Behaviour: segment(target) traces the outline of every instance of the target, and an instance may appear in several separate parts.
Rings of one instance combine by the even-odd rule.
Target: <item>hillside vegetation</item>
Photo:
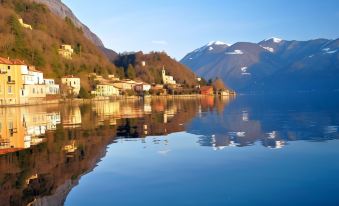
[[[152,52],[148,54],[145,54],[141,52],[136,53],[124,54],[118,56],[114,62],[117,68],[117,72],[121,76],[125,76],[123,77],[133,79],[135,78],[146,82],[153,83],[161,84],[162,82],[161,72],[164,66],[167,74],[173,76],[175,80],[179,83],[189,87],[197,84],[196,75],[188,68],[182,64],[173,59],[163,52]],[[145,62],[145,66],[142,65],[142,62]]]
[[[6,57],[23,59],[26,63],[37,66],[37,68],[45,73],[45,76],[52,78],[59,78],[64,75],[71,74],[77,74],[83,79],[82,83],[85,88],[89,89],[87,78],[87,73],[91,72],[95,72],[103,76],[115,73],[115,67],[100,50],[100,49],[85,37],[81,29],[76,27],[69,18],[62,19],[54,15],[45,5],[25,0],[0,0],[0,56]],[[70,44],[74,49],[75,53],[72,60],[66,60],[58,54],[58,50],[61,44]],[[32,25],[33,30],[23,28],[17,19],[22,17],[25,23]]]

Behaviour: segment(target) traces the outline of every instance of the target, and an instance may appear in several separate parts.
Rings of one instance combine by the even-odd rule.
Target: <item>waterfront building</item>
[[[118,96],[119,94],[119,89],[112,84],[108,83],[102,83],[97,85],[96,86],[96,90],[91,92],[95,95],[97,96],[108,97],[114,96]]]
[[[0,57],[0,105],[12,105],[19,104],[20,102],[20,96],[22,89],[22,83],[21,72],[20,70],[23,63],[18,60],[14,61],[12,61],[8,58],[4,58]]]
[[[204,86],[200,88],[200,93],[203,95],[213,95],[214,93],[213,87],[211,86]]]
[[[151,88],[151,85],[143,82],[142,82],[138,84],[136,84],[134,88],[136,92],[149,92]]]
[[[123,79],[125,80],[121,80],[113,83],[113,85],[119,89],[119,90],[124,91],[129,90],[133,90],[136,84],[137,85],[138,83],[136,81],[128,79]]]
[[[46,95],[56,95],[60,93],[60,86],[57,84],[55,84],[55,80],[53,79],[44,79],[44,83],[46,91]]]

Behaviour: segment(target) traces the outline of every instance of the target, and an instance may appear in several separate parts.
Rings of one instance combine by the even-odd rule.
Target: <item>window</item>
[[[33,94],[35,94],[35,88],[33,88]]]
[[[10,70],[10,66],[8,66],[8,70]]]
[[[8,82],[11,82],[11,76],[8,76]]]
[[[8,93],[11,94],[12,92],[12,87],[10,85],[8,88]]]

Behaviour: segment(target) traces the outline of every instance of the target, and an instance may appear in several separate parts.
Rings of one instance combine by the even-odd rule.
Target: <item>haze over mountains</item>
[[[231,88],[241,92],[262,91],[273,92],[277,91],[324,90],[334,90],[339,88],[339,40],[318,39],[306,41],[288,41],[277,38],[269,38],[258,43],[240,42],[230,45],[218,41],[210,43],[186,55],[180,62],[191,68],[198,75],[207,79],[219,77],[223,79]]]

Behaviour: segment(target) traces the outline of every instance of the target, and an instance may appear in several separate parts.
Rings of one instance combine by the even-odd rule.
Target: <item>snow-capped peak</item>
[[[270,37],[272,38],[265,39],[265,41],[270,41],[271,40],[275,43],[279,43],[284,40],[282,40],[282,39],[274,37]]]
[[[212,41],[208,43],[207,46],[218,45],[225,45],[229,46],[229,44],[219,41]]]

